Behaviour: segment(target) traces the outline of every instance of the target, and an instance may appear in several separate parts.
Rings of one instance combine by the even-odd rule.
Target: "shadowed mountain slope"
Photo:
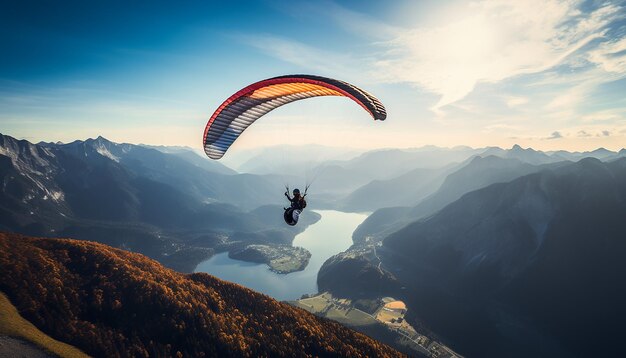
[[[591,158],[565,166],[528,175],[507,183],[495,184],[467,194],[429,218],[413,223],[385,239],[381,254],[383,266],[391,271],[406,289],[410,305],[416,308],[416,315],[427,321],[435,331],[454,342],[460,351],[472,355],[534,355],[585,356],[618,354],[621,350],[621,327],[625,318],[626,279],[626,158],[607,163]],[[536,345],[527,342],[542,342]]]
[[[476,190],[495,183],[510,181],[524,175],[540,170],[543,166],[535,166],[516,159],[507,159],[494,156],[480,157],[478,156],[470,159],[465,163],[454,168],[455,170],[440,181],[441,185],[430,195],[412,207],[396,207],[377,210],[371,215],[358,227],[353,236],[356,241],[361,241],[367,236],[382,238],[391,233],[416,220],[433,214],[470,191]],[[563,164],[553,163],[545,166],[557,166]]]

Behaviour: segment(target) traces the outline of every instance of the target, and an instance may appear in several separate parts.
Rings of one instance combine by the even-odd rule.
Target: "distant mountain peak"
[[[583,166],[589,166],[591,165],[595,167],[596,166],[600,166],[604,167],[605,165],[606,164],[599,159],[594,157],[585,157],[578,161],[577,164]]]
[[[94,139],[90,138],[86,140],[85,139],[85,143],[90,143],[107,144],[115,144],[115,143],[107,139],[101,135],[100,135]]]
[[[119,145],[116,143],[110,141],[102,136],[98,136],[96,139],[90,138],[84,141],[74,141],[71,145],[84,147],[86,151],[89,150],[89,151],[93,150],[97,153],[102,156],[110,159],[118,163],[120,160],[119,156],[116,155],[111,152],[113,150],[115,153],[115,150]]]
[[[513,146],[510,151],[513,152],[517,152],[534,153],[538,153],[545,154],[541,151],[537,151],[532,148],[533,147],[524,148],[517,144],[513,145]]]
[[[597,154],[603,155],[607,155],[616,154],[616,153],[607,149],[603,147],[600,147],[590,152],[590,154],[592,154],[599,155]]]
[[[469,165],[475,165],[473,166],[479,165],[502,162],[508,160],[513,160],[513,158],[511,159],[505,159],[499,156],[491,154],[483,156],[481,155],[477,155],[473,157],[468,161]]]

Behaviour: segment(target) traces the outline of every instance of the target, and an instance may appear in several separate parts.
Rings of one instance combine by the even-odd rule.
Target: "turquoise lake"
[[[264,264],[251,263],[228,258],[228,253],[218,254],[198,265],[195,271],[208,273],[228,281],[234,282],[281,300],[293,300],[299,298],[304,294],[317,293],[317,273],[325,261],[332,256],[349,248],[352,244],[352,234],[358,225],[364,221],[367,215],[358,213],[348,213],[331,210],[316,210],[321,216],[320,220],[295,237],[293,245],[303,247],[310,251],[312,256],[305,270],[288,274],[278,274],[273,272]]]

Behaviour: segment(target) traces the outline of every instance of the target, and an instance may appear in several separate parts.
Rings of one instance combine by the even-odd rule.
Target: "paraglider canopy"
[[[376,120],[386,120],[386,109],[378,99],[365,91],[346,82],[319,76],[307,75],[286,75],[272,78],[254,83],[242,89],[231,96],[219,106],[210,118],[204,132],[203,144],[205,152],[210,159],[220,159],[241,133],[259,118],[274,109],[288,103],[298,100],[320,96],[341,96],[350,98],[362,107]]]

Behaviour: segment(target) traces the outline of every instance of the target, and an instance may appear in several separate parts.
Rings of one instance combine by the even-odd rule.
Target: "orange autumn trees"
[[[23,316],[52,337],[73,345],[94,356],[186,356],[190,357],[211,356],[351,356],[355,357],[376,356],[400,356],[398,352],[370,338],[339,325],[245,288],[202,273],[187,275],[169,270],[147,257],[91,242],[63,239],[43,239],[0,233],[0,290],[6,293]]]

